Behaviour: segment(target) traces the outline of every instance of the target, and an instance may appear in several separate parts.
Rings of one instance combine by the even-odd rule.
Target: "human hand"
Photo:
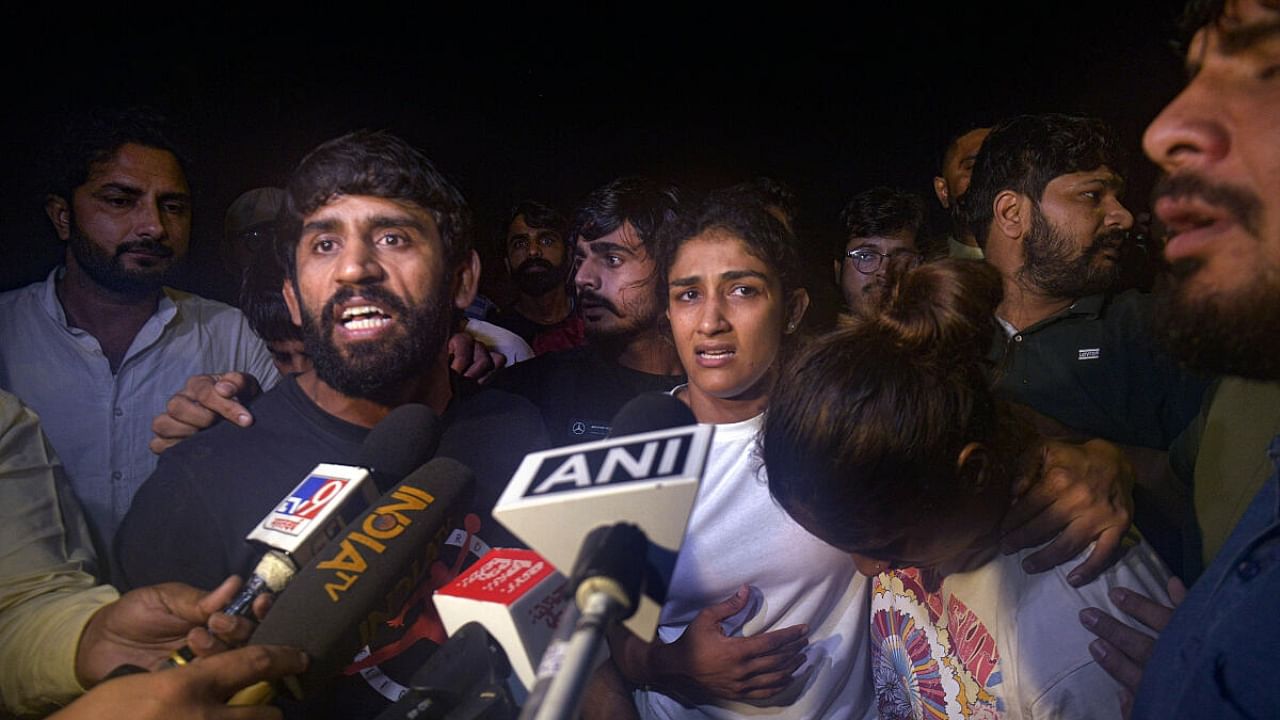
[[[266,720],[282,717],[279,709],[268,705],[230,707],[225,704],[235,692],[253,683],[299,673],[306,669],[307,656],[299,650],[278,646],[254,645],[203,658],[182,667],[155,672],[126,675],[103,682],[67,707],[51,716],[50,720],[97,720],[123,718],[130,720],[165,720],[172,718],[255,720]]]
[[[448,341],[448,348],[451,370],[482,384],[497,370],[505,366],[508,359],[501,353],[493,351],[466,332],[459,332],[451,336]]]
[[[720,623],[738,613],[745,605],[750,595],[746,586],[722,602],[704,609],[696,616],[679,639],[669,644],[655,643],[651,646],[647,664],[651,683],[696,703],[715,698],[734,700],[755,700],[769,698],[786,688],[793,679],[793,673],[804,663],[808,626],[797,625],[749,637],[726,636]]]
[[[254,422],[252,416],[242,403],[257,396],[261,391],[258,381],[250,374],[239,372],[228,372],[217,374],[200,374],[188,378],[183,389],[168,400],[165,412],[155,417],[152,423],[153,438],[148,442],[152,453],[159,454],[199,431],[211,427],[220,417],[245,428]]]
[[[198,657],[211,655],[246,642],[254,626],[249,619],[227,615],[218,611],[234,598],[241,585],[240,578],[231,576],[212,592],[205,592],[181,583],[168,583],[138,588],[98,610],[89,621],[81,635],[76,656],[76,675],[83,686],[90,687],[121,665],[132,665],[151,670],[184,643]],[[260,618],[267,610],[271,601],[267,595],[255,600],[253,610]]]
[[[1015,501],[1002,524],[1002,547],[1007,553],[1053,541],[1022,561],[1025,572],[1036,573],[1051,569],[1078,555],[1092,542],[1097,542],[1088,558],[1069,573],[1068,580],[1075,587],[1093,580],[1113,562],[1133,518],[1132,490],[1134,477],[1132,465],[1118,447],[1104,440],[1094,439],[1081,444],[1048,440],[1043,445],[1043,460],[1036,475],[1019,478],[1013,490]]]
[[[1123,588],[1113,588],[1109,593],[1110,599],[1122,610],[1155,632],[1155,637],[1130,627],[1098,608],[1086,608],[1079,613],[1080,624],[1100,638],[1090,643],[1089,650],[1095,661],[1125,688],[1122,703],[1124,715],[1128,715],[1146,663],[1149,659],[1158,635],[1167,626],[1176,608],[1185,598],[1187,589],[1179,578],[1171,577],[1166,587],[1174,606],[1166,606],[1134,591]]]

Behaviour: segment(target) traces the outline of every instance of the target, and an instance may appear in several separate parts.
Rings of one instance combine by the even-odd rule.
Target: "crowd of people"
[[[303,671],[309,658],[290,647],[244,645],[254,620],[220,613],[261,554],[244,536],[318,461],[358,465],[366,435],[398,406],[419,402],[441,418],[438,454],[464,463],[477,481],[458,526],[363,652],[317,693],[234,710],[234,717],[374,718],[407,693],[411,678],[447,637],[430,592],[490,548],[521,545],[491,511],[527,453],[605,438],[622,405],[644,393],[669,393],[715,433],[654,638],[614,626],[581,708],[584,718],[949,718],[1266,717],[1279,699],[1262,671],[1279,658],[1274,617],[1280,535],[1280,7],[1270,0],[1226,0],[1187,7],[1187,86],[1147,127],[1142,149],[1163,172],[1152,204],[1164,259],[1151,292],[1126,282],[1123,261],[1136,221],[1122,194],[1130,161],[1115,133],[1099,119],[1068,114],[1020,115],[957,130],[942,153],[933,185],[945,228],[929,221],[931,201],[896,187],[872,187],[848,199],[820,277],[802,260],[806,231],[787,186],[764,177],[699,193],[648,177],[622,176],[590,192],[568,213],[530,198],[510,209],[501,243],[502,268],[482,268],[466,199],[421,151],[386,131],[357,130],[323,142],[300,159],[284,187],[252,189],[226,210],[224,256],[243,278],[238,309],[167,286],[188,249],[193,207],[184,156],[158,115],[134,108],[85,114],[60,142],[44,208],[66,254],[44,281],[0,294],[0,716],[214,718],[241,687]],[[831,327],[809,312],[817,283],[836,289],[843,306]],[[513,293],[496,301],[480,294],[482,272],[507,275]],[[195,658],[178,669],[158,669],[183,644]]]

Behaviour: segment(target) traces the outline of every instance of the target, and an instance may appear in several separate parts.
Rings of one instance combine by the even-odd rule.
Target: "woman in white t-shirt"
[[[712,447],[661,616],[658,640],[648,644],[622,630],[610,637],[615,663],[635,690],[634,701],[642,717],[698,717],[861,718],[872,710],[865,633],[867,586],[848,556],[806,532],[770,499],[764,470],[755,452],[758,432],[782,355],[808,307],[808,293],[798,285],[799,264],[792,234],[758,199],[745,194],[717,193],[664,228],[658,242],[658,259],[672,337],[689,381],[672,393],[692,409],[698,422],[716,424]]]
[[[1090,634],[1077,621],[1079,611],[1092,605],[1116,612],[1107,590],[1120,584],[1166,601],[1167,572],[1146,543],[1137,542],[1101,577],[1076,589],[1066,579],[1073,562],[1039,575],[1024,574],[1019,563],[1032,550],[1006,555],[999,551],[999,528],[1013,500],[1015,478],[1035,472],[1043,453],[1030,425],[992,395],[986,358],[994,330],[993,312],[1002,295],[1000,277],[992,267],[975,261],[945,260],[912,269],[898,281],[884,307],[807,346],[783,367],[760,438],[773,496],[802,526],[853,557],[860,571],[872,579],[870,639],[876,702],[881,718],[1101,718],[1121,716],[1120,686],[1089,657]]]

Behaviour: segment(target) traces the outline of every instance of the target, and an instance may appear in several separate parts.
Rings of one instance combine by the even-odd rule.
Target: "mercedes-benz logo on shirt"
[[[576,435],[584,435],[586,432],[586,424],[582,421],[574,421],[571,426],[571,432]]]

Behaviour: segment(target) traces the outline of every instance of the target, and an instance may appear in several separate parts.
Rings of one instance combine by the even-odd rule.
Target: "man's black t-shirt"
[[[525,397],[540,410],[552,443],[561,446],[601,439],[607,437],[612,419],[627,401],[645,392],[670,390],[686,381],[683,375],[668,376],[650,374],[630,369],[603,358],[590,346],[540,355],[497,372],[490,385]]]
[[[115,540],[119,561],[116,583],[122,590],[167,581],[179,581],[210,589],[234,572],[246,578],[263,552],[245,540],[246,534],[319,462],[355,465],[368,430],[327,414],[311,401],[290,377],[252,403],[255,422],[249,429],[223,423],[168,450],[136,496]],[[476,496],[470,512],[481,522],[470,548],[475,555],[486,546],[523,546],[491,517],[491,509],[526,453],[548,447],[546,432],[534,407],[518,396],[456,380],[454,398],[441,419],[443,429],[436,457],[451,457],[470,467],[476,476]],[[426,638],[364,672],[369,682],[356,673],[335,683],[330,697],[301,709],[299,717],[373,717],[390,703],[369,684],[377,681],[390,695],[419,668],[436,645]],[[374,650],[414,632],[425,638],[419,616],[435,613],[420,602],[431,597],[428,591],[406,610],[401,628],[373,641]],[[426,628],[442,638],[442,628]]]

